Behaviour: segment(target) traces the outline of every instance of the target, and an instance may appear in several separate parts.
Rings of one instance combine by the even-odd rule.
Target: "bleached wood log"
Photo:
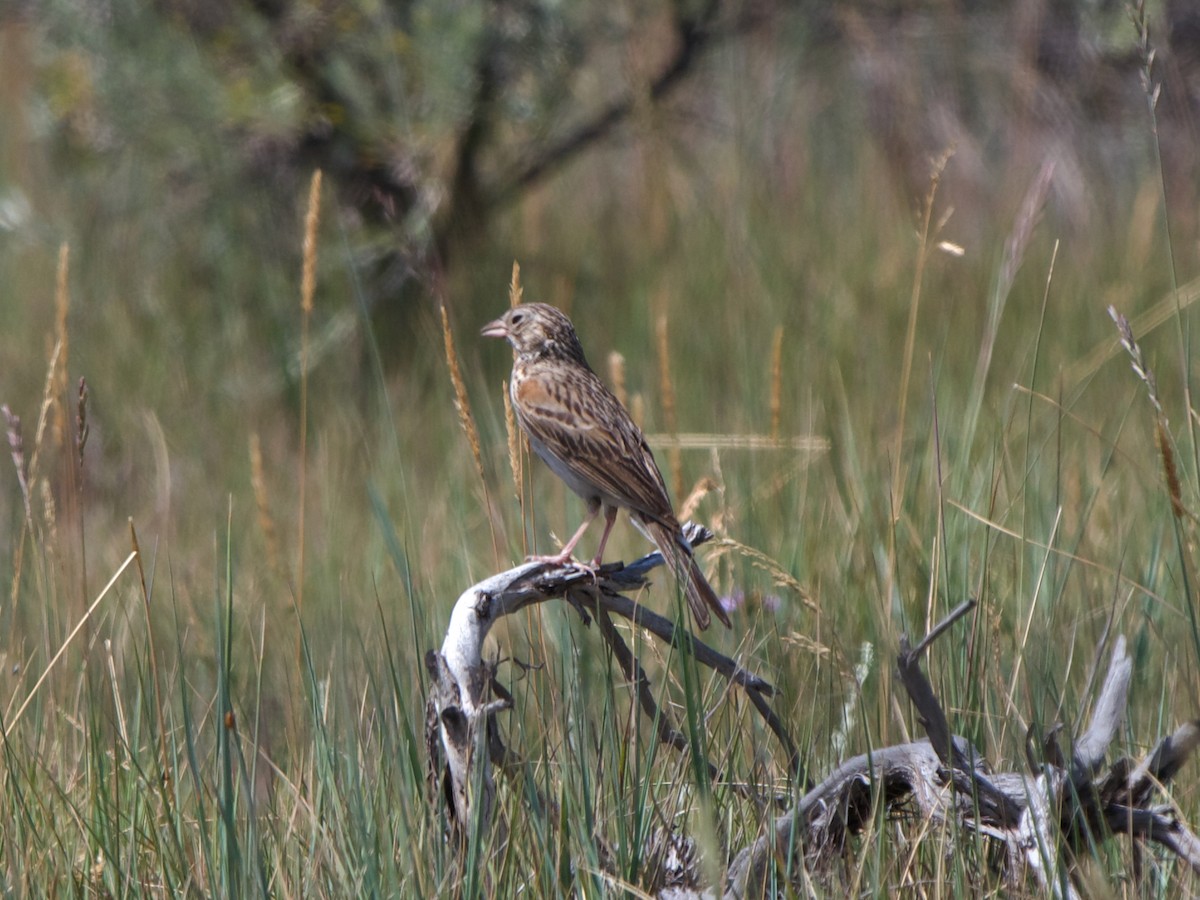
[[[646,586],[648,574],[664,561],[657,551],[627,565],[613,562],[593,573],[578,566],[530,562],[485,579],[464,591],[454,605],[441,649],[427,654],[426,666],[431,678],[426,719],[426,739],[431,783],[444,792],[458,833],[479,814],[485,824],[491,821],[495,790],[492,767],[504,750],[492,717],[509,706],[507,698],[494,699],[493,671],[483,657],[484,642],[492,627],[501,619],[534,604],[565,597],[586,620],[588,610],[624,617],[668,643],[685,643],[698,661],[743,688],[795,761],[797,757],[793,743],[763,697],[774,692],[773,686],[670,621],[623,595]],[[693,547],[711,539],[712,533],[689,522],[683,529]],[[652,719],[659,719],[661,740],[678,748],[678,737],[652,709],[645,710]],[[601,631],[611,643],[614,637],[606,616]],[[639,692],[643,708],[652,701],[648,691]],[[616,646],[623,668],[631,663]],[[625,673],[635,678],[639,669]]]
[[[1119,758],[1102,778],[1097,776],[1125,718],[1132,667],[1123,636],[1115,639],[1107,673],[1087,727],[1076,742],[1069,763],[1041,762],[1034,773],[991,773],[985,759],[965,739],[951,734],[944,714],[918,662],[930,639],[911,649],[903,642],[898,664],[900,675],[930,739],[889,747],[848,760],[775,821],[767,833],[737,854],[730,867],[724,897],[729,900],[764,896],[774,862],[791,854],[794,872],[804,863],[816,865],[840,848],[845,837],[861,828],[880,802],[889,807],[911,804],[925,820],[976,830],[1005,844],[1011,882],[1018,886],[1021,871],[1031,873],[1047,895],[1075,900],[1081,892],[1073,880],[1072,848],[1121,834],[1167,847],[1200,876],[1200,839],[1166,806],[1150,806],[1151,791],[1165,785],[1200,744],[1200,722],[1186,722],[1137,765]],[[931,634],[931,638],[972,607],[966,603]]]

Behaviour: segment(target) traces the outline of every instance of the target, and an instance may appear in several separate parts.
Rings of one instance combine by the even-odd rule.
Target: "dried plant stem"
[[[1146,387],[1147,394],[1155,413],[1155,442],[1163,468],[1164,478],[1173,514],[1174,530],[1182,568],[1183,584],[1194,646],[1200,655],[1200,619],[1196,614],[1195,605],[1192,601],[1192,587],[1197,581],[1192,555],[1187,549],[1189,542],[1184,533],[1184,527],[1189,521],[1194,522],[1195,518],[1187,509],[1182,496],[1182,488],[1174,445],[1170,434],[1168,421],[1157,388],[1156,377],[1146,363],[1142,350],[1135,338],[1132,327],[1126,317],[1110,306],[1108,311],[1118,330],[1121,344],[1130,356],[1132,369]],[[1188,414],[1189,425],[1194,427],[1194,417]],[[1188,400],[1189,414],[1192,409]]]
[[[520,264],[514,259],[510,282],[509,295],[510,307],[516,307],[522,301],[523,291],[520,281]]]
[[[520,430],[516,421],[507,382],[503,382],[502,388],[508,455],[513,481],[515,494],[521,512],[522,523],[524,523],[524,490],[522,453],[524,440],[523,434]]]
[[[132,552],[136,559],[145,616],[154,709],[158,731],[160,763],[164,772],[169,771],[170,761],[166,744],[166,731],[159,680],[159,671],[152,619],[149,594],[142,556],[133,520],[131,516],[128,520]],[[162,779],[154,779],[159,785],[164,804],[170,807],[169,792],[162,790]]]
[[[892,496],[892,514],[895,521],[902,504],[904,474],[902,462],[905,456],[902,450],[906,421],[907,403],[915,344],[915,338],[924,273],[934,236],[932,215],[939,186],[946,167],[954,152],[952,146],[933,162],[929,189],[924,199],[921,218],[921,229],[918,235],[918,249],[910,297],[910,308],[905,337],[904,350],[897,403],[898,407],[896,437],[896,446],[893,452]]]
[[[83,615],[52,657],[16,712],[10,716],[5,716],[4,737],[9,736],[41,686],[49,676],[54,667],[77,635],[90,620],[92,614],[111,589],[121,575],[135,559],[137,554],[132,551],[127,557]]]
[[[492,515],[492,506],[483,464],[480,438],[471,411],[468,394],[463,379],[446,307],[443,302],[440,309],[445,354],[455,396],[455,406],[458,413],[460,424],[467,438],[478,477],[482,486],[494,551],[497,561],[501,558]]]
[[[85,602],[88,595],[86,541],[82,505],[84,485],[84,454],[90,430],[88,419],[88,408],[89,393],[86,380],[81,376],[78,386],[75,423],[75,444],[65,463],[72,476],[72,480],[75,491],[75,520],[78,531],[80,554],[80,578],[81,602]],[[66,338],[64,331],[64,346]]]
[[[301,292],[300,404],[300,413],[297,548],[297,560],[294,598],[297,615],[297,656],[299,659],[302,649],[301,623],[305,578],[307,450],[307,407],[309,332],[315,286],[315,280],[322,172],[318,169],[312,174],[304,229]]]
[[[32,509],[25,460],[23,436],[20,417],[12,412],[7,405],[2,405],[0,411],[6,419],[6,430],[10,451],[22,496],[26,521],[30,526],[32,522]]]
[[[1162,221],[1166,238],[1166,250],[1169,267],[1174,306],[1185,408],[1190,412],[1194,409],[1192,394],[1191,334],[1189,325],[1183,315],[1184,304],[1181,293],[1169,211],[1172,205],[1167,183],[1157,116],[1157,108],[1162,86],[1155,74],[1156,50],[1151,43],[1149,22],[1144,0],[1136,0],[1129,11],[1138,34],[1138,48],[1142,63],[1140,77],[1146,99],[1155,154],[1163,214]],[[1195,418],[1189,414],[1187,425],[1192,454],[1193,473],[1196,483],[1200,485],[1200,441],[1197,436]]]
[[[57,340],[50,356],[34,438],[33,447],[25,474],[26,480],[31,492],[37,483],[42,442],[53,400],[53,387],[62,348],[61,340]],[[26,541],[32,537],[34,525],[31,513],[27,516],[19,537],[14,555],[13,574],[10,592],[10,603],[16,605],[23,567],[23,560]],[[35,566],[39,579],[44,569]]]
[[[528,531],[526,527],[524,493],[524,454],[527,448],[527,440],[517,424],[507,382],[503,386],[503,399],[508,453],[515,491],[521,515],[522,535],[522,547],[525,552],[529,551]],[[514,259],[509,289],[510,308],[520,304],[523,296],[523,288],[520,281],[520,264]]]
[[[65,446],[66,423],[65,398],[69,357],[68,328],[67,324],[70,300],[69,283],[69,244],[63,243],[59,250],[56,277],[55,306],[55,340],[60,349],[57,359],[57,364],[52,370],[52,383],[50,396],[54,398],[52,429],[56,444],[61,447]]]

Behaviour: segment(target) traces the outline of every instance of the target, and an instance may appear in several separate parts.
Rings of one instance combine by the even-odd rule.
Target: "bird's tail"
[[[707,629],[710,623],[710,609],[727,628],[731,628],[731,622],[719,599],[705,578],[695,560],[691,549],[679,528],[672,529],[659,522],[643,519],[639,524],[658,547],[670,569],[685,587],[687,601],[698,626],[702,630]]]

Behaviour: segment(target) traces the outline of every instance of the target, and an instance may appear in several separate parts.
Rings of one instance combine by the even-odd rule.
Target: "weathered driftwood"
[[[486,579],[463,592],[454,606],[441,650],[427,653],[426,664],[432,680],[427,706],[426,736],[431,781],[444,792],[457,834],[472,821],[491,823],[494,799],[493,766],[501,764],[506,752],[495,723],[495,714],[510,707],[512,701],[494,681],[492,669],[482,656],[483,642],[495,622],[532,604],[563,598],[586,620],[593,614],[625,677],[636,685],[639,705],[650,720],[658,723],[658,740],[681,751],[687,750],[687,739],[656,706],[648,677],[612,623],[612,615],[624,617],[669,644],[688,647],[697,662],[710,668],[742,688],[784,747],[795,770],[798,765],[797,749],[766,698],[775,692],[771,685],[667,619],[622,595],[645,586],[648,573],[663,562],[657,551],[629,565],[610,563],[593,573],[576,566],[531,562]],[[711,539],[712,533],[689,522],[684,531],[693,547]],[[710,762],[710,774],[715,778],[720,775]]]
[[[1030,871],[1048,895],[1079,898],[1071,861],[1073,849],[1089,847],[1109,836],[1123,834],[1136,842],[1151,841],[1170,849],[1200,875],[1200,841],[1168,804],[1152,805],[1153,792],[1165,786],[1200,743],[1200,722],[1187,722],[1136,765],[1120,758],[1101,776],[1104,759],[1123,722],[1132,667],[1123,636],[1115,640],[1106,677],[1086,731],[1077,738],[1068,758],[1052,739],[1045,744],[1045,761],[1031,761],[1030,773],[991,773],[984,758],[964,738],[953,736],[931,686],[917,662],[932,638],[973,606],[966,603],[914,650],[903,641],[898,661],[899,675],[928,734],[927,740],[887,748],[848,760],[771,825],[767,833],[736,856],[729,869],[725,898],[763,897],[776,861],[791,858],[794,875],[840,849],[846,836],[862,828],[880,802],[890,809],[904,806],[933,824],[953,822],[1004,844],[1006,875],[1015,882]]]
[[[1004,874],[1015,886],[1030,872],[1048,895],[1079,898],[1072,855],[1114,835],[1127,835],[1137,848],[1146,840],[1171,850],[1200,876],[1200,840],[1169,804],[1152,801],[1200,744],[1200,721],[1185,723],[1138,763],[1122,757],[1102,772],[1105,758],[1124,721],[1132,667],[1123,636],[1114,641],[1107,674],[1086,729],[1064,753],[1053,731],[1036,754],[1027,739],[1028,772],[993,772],[979,750],[953,732],[919,661],[931,642],[974,606],[967,602],[913,648],[903,640],[897,669],[928,738],[871,752],[846,761],[771,823],[759,838],[734,856],[723,884],[704,889],[677,887],[662,891],[662,898],[756,898],[766,896],[771,881],[787,877],[778,866],[783,860],[798,886],[802,872],[818,870],[880,811],[902,810],[952,834],[971,830],[1004,846]],[[456,833],[463,838],[469,822],[490,823],[494,801],[493,766],[502,765],[506,752],[493,716],[512,705],[480,654],[487,632],[500,618],[535,603],[563,597],[586,619],[593,614],[625,675],[636,687],[640,706],[659,726],[659,741],[682,750],[687,740],[656,707],[647,677],[613,625],[612,614],[629,619],[667,642],[688,642],[696,659],[744,689],[784,746],[800,784],[795,747],[766,700],[773,687],[670,622],[620,594],[644,586],[647,573],[663,561],[656,552],[628,566],[608,565],[594,573],[532,562],[488,579],[463,592],[456,604],[441,652],[431,651],[426,661],[433,680],[427,711],[427,736],[432,778],[445,793]],[[690,526],[689,538],[695,545],[711,537],[708,531]]]

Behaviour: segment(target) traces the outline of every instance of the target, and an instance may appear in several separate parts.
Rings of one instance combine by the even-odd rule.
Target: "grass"
[[[730,851],[752,840],[769,816],[688,757],[658,746],[600,639],[562,608],[532,610],[496,635],[501,678],[516,699],[502,723],[517,760],[500,782],[497,821],[461,862],[444,836],[446,810],[427,791],[424,744],[425,652],[438,646],[452,602],[464,588],[573,529],[581,505],[514,441],[503,397],[508,351],[474,336],[502,308],[510,260],[521,259],[525,295],[570,307],[596,369],[619,350],[624,388],[652,434],[817,436],[828,449],[656,448],[678,502],[707,478],[695,515],[738,544],[707,556],[719,591],[744,595],[734,632],[714,639],[781,688],[777,708],[798,741],[806,770],[819,777],[844,757],[921,734],[890,672],[900,633],[919,634],[967,595],[980,598],[977,614],[933,647],[928,669],[953,725],[1001,767],[1022,766],[1026,726],[1080,728],[1095,690],[1101,637],[1128,634],[1137,666],[1124,751],[1136,755],[1195,711],[1200,683],[1193,596],[1198,476],[1186,402],[1194,281],[1175,285],[1164,207],[1154,160],[1137,158],[1105,217],[1078,225],[1037,200],[1037,169],[1003,172],[1019,188],[969,205],[956,154],[915,219],[876,151],[844,140],[858,117],[812,87],[773,95],[774,110],[815,126],[771,137],[738,97],[755,86],[733,79],[717,98],[734,138],[703,132],[686,153],[611,152],[534,195],[507,214],[486,257],[449,276],[441,306],[415,310],[409,344],[377,347],[355,298],[355,267],[335,211],[269,240],[286,251],[290,274],[237,248],[250,213],[223,210],[224,249],[210,260],[197,232],[183,232],[179,249],[113,255],[109,236],[90,231],[72,173],[50,173],[40,187],[78,219],[68,253],[50,239],[0,245],[0,304],[13,315],[0,340],[15,462],[0,497],[6,591],[1,602],[0,886],[10,895],[547,896],[653,892],[671,841],[691,837],[702,873],[717,878]],[[831,872],[809,874],[815,893],[1001,894],[986,847],[922,824],[878,819]],[[788,789],[782,752],[741,699],[684,656],[627,633],[659,692],[658,704],[737,780],[767,792]],[[1091,872],[1116,893],[1179,897],[1195,891],[1192,876],[1158,857],[1137,886],[1127,845],[1096,847]],[[1105,310],[1110,302],[1128,313],[1165,414],[1149,406]],[[1200,824],[1193,763],[1172,793],[1184,817]],[[611,554],[628,559],[645,549],[633,529],[618,525]],[[129,247],[154,226],[148,214],[127,221]],[[664,611],[674,598],[659,584],[645,601]],[[1177,488],[1163,480],[1165,447],[1173,448]],[[207,284],[179,257],[209,266]],[[316,202],[300,196],[293,222]]]

